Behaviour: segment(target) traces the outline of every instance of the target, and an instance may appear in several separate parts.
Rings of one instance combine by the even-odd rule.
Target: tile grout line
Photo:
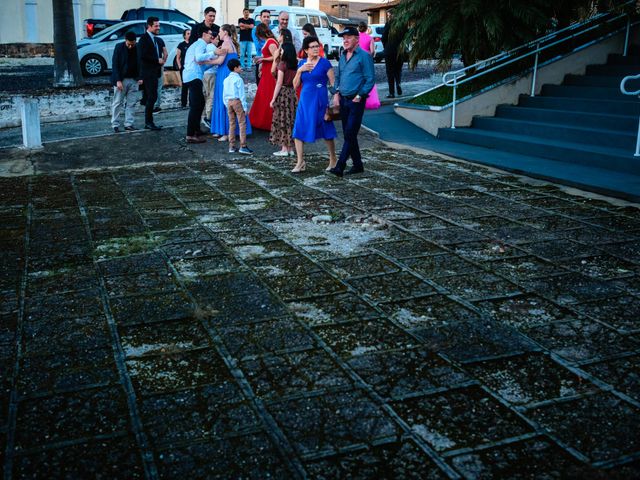
[[[19,294],[19,310],[16,328],[16,336],[15,340],[16,348],[15,353],[16,357],[13,367],[13,371],[11,381],[11,391],[8,408],[7,434],[5,451],[4,480],[11,480],[13,473],[17,424],[17,413],[19,397],[18,390],[18,380],[23,350],[24,325],[26,321],[26,299],[27,279],[29,263],[30,243],[30,231],[33,218],[33,188],[32,179],[28,180],[27,215],[24,238],[25,243],[24,248],[24,255],[25,255]]]
[[[306,472],[289,441],[266,408],[262,399],[257,397],[237,362],[227,349],[215,328],[200,318],[199,322],[208,334],[220,356],[246,398],[255,408],[261,420],[266,427],[266,432],[280,452],[283,459],[293,473],[297,474],[299,478],[306,478]],[[164,251],[159,251],[171,269],[176,280],[194,305],[198,305],[195,299],[184,285],[178,272]],[[158,178],[157,174],[152,170],[150,170],[153,177],[174,198],[188,210],[183,201],[167,187],[163,180]],[[198,220],[198,225],[209,233],[209,229],[205,227]],[[230,248],[225,245],[225,250],[230,253]],[[241,265],[245,264],[240,260]]]
[[[153,454],[150,448],[146,433],[145,433],[136,402],[135,391],[125,363],[125,355],[120,342],[116,323],[109,306],[108,297],[103,277],[99,274],[100,268],[94,255],[92,253],[94,267],[98,277],[100,296],[104,314],[107,320],[111,336],[113,355],[120,379],[122,388],[126,397],[132,429],[139,448],[146,479],[154,480],[159,477]],[[78,189],[75,174],[70,174],[70,181],[76,198],[87,237],[90,243],[94,243],[85,205]]]

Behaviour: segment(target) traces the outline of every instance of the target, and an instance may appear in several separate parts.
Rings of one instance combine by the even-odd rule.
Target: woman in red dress
[[[267,41],[261,51],[262,57],[257,58],[257,62],[261,64],[260,75],[260,79],[254,100],[249,113],[249,117],[252,127],[268,131],[271,130],[273,110],[270,105],[276,85],[276,81],[271,72],[274,55],[278,48],[278,43],[275,39],[273,34],[269,28],[263,24],[256,26],[256,37]]]

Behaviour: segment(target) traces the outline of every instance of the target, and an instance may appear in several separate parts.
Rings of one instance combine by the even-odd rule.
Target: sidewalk
[[[113,134],[109,116],[64,122],[50,122],[41,124],[42,142],[46,143],[68,139],[99,136]],[[157,123],[166,127],[186,127],[188,109],[167,109],[154,115]],[[21,127],[0,129],[0,157],[2,153],[2,148],[22,146],[22,134]],[[421,92],[428,88],[438,80],[439,76],[433,76],[429,79],[404,83],[404,93],[406,98]],[[384,99],[388,92],[387,84],[378,84],[378,91],[382,102],[388,104],[398,101],[398,99]],[[137,128],[143,128],[143,108],[138,108],[136,115]],[[252,100],[254,92],[250,92],[248,101]]]
[[[183,143],[183,127],[53,142],[39,152],[3,149],[0,158],[28,164],[35,174],[0,178],[0,360],[0,460],[5,478],[199,478],[502,478],[534,475],[563,478],[637,478],[640,474],[640,393],[637,372],[640,367],[640,210],[569,195],[550,185],[530,185],[511,175],[463,162],[383,146],[373,135],[361,135],[367,173],[340,179],[323,172],[328,159],[322,141],[308,148],[306,173],[290,174],[293,160],[271,157],[265,131],[251,137],[252,158],[227,154],[225,145],[212,140],[200,146]],[[157,123],[180,121],[180,112],[166,112]],[[98,123],[72,127],[93,131]],[[385,109],[367,117],[384,118]]]

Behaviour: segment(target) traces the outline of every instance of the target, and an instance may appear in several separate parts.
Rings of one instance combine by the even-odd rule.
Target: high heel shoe
[[[305,171],[306,169],[306,163],[303,163],[301,167],[294,167],[291,171],[291,173],[300,173]]]

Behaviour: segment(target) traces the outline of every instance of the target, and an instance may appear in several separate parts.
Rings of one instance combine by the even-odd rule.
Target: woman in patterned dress
[[[280,61],[277,67],[277,79],[272,101],[270,104],[273,110],[273,121],[269,141],[275,145],[281,145],[282,149],[272,154],[275,156],[281,157],[295,155],[294,144],[292,136],[296,110],[297,106],[297,98],[293,86],[293,80],[297,71],[297,56],[293,43],[283,43],[281,50]]]

